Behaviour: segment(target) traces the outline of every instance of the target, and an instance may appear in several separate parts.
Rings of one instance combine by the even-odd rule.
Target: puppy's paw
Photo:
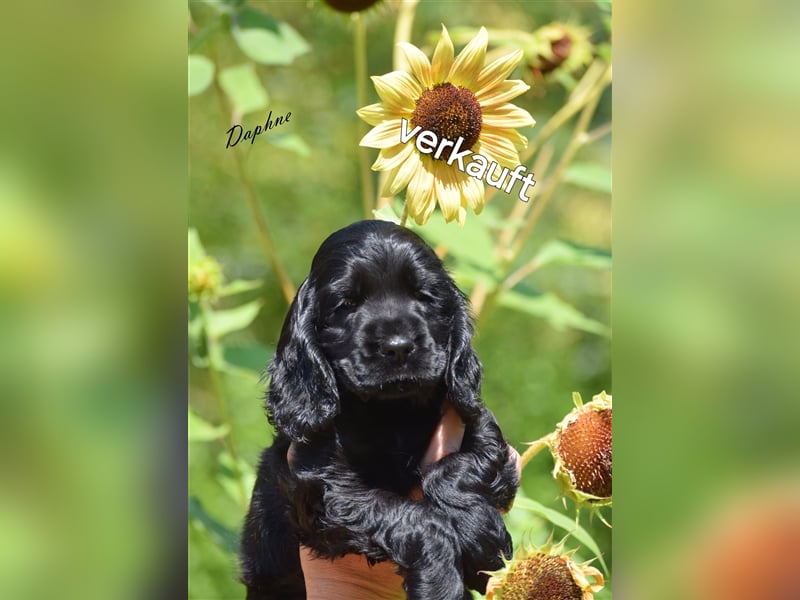
[[[463,600],[466,596],[461,571],[457,568],[446,565],[434,564],[415,570],[407,575],[405,581],[405,588],[408,600]]]
[[[512,540],[498,510],[488,505],[481,505],[463,513],[463,518],[454,522],[455,529],[458,533],[461,551],[465,584],[470,588],[484,594],[489,576],[481,571],[492,571],[501,569],[504,565],[503,558],[510,559],[513,552]]]

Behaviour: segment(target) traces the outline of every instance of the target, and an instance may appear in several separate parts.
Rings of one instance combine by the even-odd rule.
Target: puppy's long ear
[[[482,377],[482,366],[472,346],[473,329],[469,313],[468,302],[462,293],[453,284],[458,309],[454,312],[449,345],[449,355],[446,376],[446,383],[450,400],[462,418],[468,418],[476,415],[481,405],[480,396]]]
[[[315,329],[316,295],[314,284],[307,278],[298,291],[284,323],[274,358],[269,368],[271,379],[266,403],[270,414],[270,422],[296,442],[306,442],[312,432],[322,429],[339,413],[339,400],[334,375],[317,342]]]

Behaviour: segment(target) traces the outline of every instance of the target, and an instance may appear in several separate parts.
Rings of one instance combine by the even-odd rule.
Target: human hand
[[[401,600],[406,597],[403,588],[403,579],[396,572],[396,565],[388,561],[370,566],[365,557],[358,555],[349,555],[333,560],[314,557],[309,548],[300,546],[300,557],[306,585],[307,600]],[[421,462],[422,469],[429,466],[447,455],[460,449],[464,435],[465,425],[453,407],[448,402],[444,407],[441,419],[432,436],[430,444]],[[519,475],[521,471],[520,454],[509,445],[509,460],[515,461]],[[411,498],[418,500],[422,498],[421,488],[417,488],[411,492]],[[291,445],[287,459],[292,464],[294,451]]]

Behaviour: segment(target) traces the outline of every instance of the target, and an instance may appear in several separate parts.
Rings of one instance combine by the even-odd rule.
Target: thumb
[[[443,408],[443,413],[439,423],[435,429],[428,448],[421,462],[421,467],[427,467],[449,454],[459,451],[464,436],[465,426],[461,418],[449,402],[445,401]]]

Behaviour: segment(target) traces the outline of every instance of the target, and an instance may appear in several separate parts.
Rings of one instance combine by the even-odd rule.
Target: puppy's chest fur
[[[364,481],[368,486],[392,491],[401,495],[407,495],[420,481],[419,464],[427,449],[441,416],[442,397],[418,402],[405,398],[396,400],[364,401],[357,399],[343,400],[341,414],[337,417],[335,426],[342,454],[350,466]]]

